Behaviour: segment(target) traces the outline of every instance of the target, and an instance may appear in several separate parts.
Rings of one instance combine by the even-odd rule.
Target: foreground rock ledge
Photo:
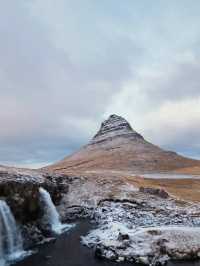
[[[90,247],[95,247],[95,252],[96,256],[118,261],[126,260],[132,262],[141,262],[147,265],[153,265],[164,264],[170,259],[195,259],[200,258],[200,205],[191,203],[180,201],[170,197],[170,195],[163,195],[163,191],[146,188],[139,191],[134,186],[115,176],[110,176],[109,180],[101,176],[93,178],[82,176],[53,175],[43,172],[14,169],[2,169],[0,166],[0,198],[5,199],[11,208],[16,219],[21,226],[23,236],[26,248],[42,242],[49,236],[49,232],[45,230],[41,226],[41,210],[39,204],[39,200],[38,187],[42,187],[49,191],[54,202],[57,206],[63,221],[67,221],[82,218],[91,218],[97,222],[98,228],[83,238],[83,242]]]
[[[101,232],[95,231],[82,241],[88,245],[90,245],[97,235],[94,234],[104,234],[104,238],[108,232],[107,238],[96,244],[95,251],[96,256],[112,260],[121,261],[127,261],[141,263],[147,265],[165,265],[170,260],[183,260],[200,259],[200,228],[180,227],[152,227],[139,230],[123,230],[121,225],[114,224],[109,228],[110,232],[103,231]],[[110,239],[109,234],[113,236],[116,234],[116,238]],[[119,227],[121,227],[123,233],[119,232]]]
[[[164,199],[152,195],[148,195],[135,192],[135,197],[139,198],[137,200],[119,199],[101,201],[95,211],[94,218],[97,223],[97,229],[93,230],[86,236],[82,238],[82,242],[89,247],[95,249],[95,256],[116,261],[125,261],[141,263],[148,265],[165,265],[168,260],[191,260],[200,258],[200,214],[198,205],[182,205],[178,206],[176,201],[172,199]]]

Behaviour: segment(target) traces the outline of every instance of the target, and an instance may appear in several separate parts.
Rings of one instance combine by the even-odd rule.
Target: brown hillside
[[[139,172],[153,172],[177,170],[183,168],[189,168],[199,166],[200,168],[200,161],[183,157],[174,152],[164,150],[146,141],[141,135],[134,131],[128,122],[122,117],[115,115],[111,115],[108,119],[103,122],[98,132],[89,143],[89,144],[83,147],[77,152],[72,155],[65,158],[61,161],[46,168],[48,170],[67,172],[78,172],[102,170],[113,170]]]

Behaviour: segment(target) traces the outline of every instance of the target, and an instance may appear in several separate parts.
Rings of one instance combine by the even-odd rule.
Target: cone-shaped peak
[[[130,124],[122,117],[114,114],[109,116],[109,118],[102,123],[100,129],[91,141],[77,152],[72,155],[65,158],[56,164],[47,168],[52,170],[65,172],[69,171],[70,175],[73,171],[85,174],[96,172],[99,176],[100,170],[104,175],[107,170],[114,172],[120,171],[147,172],[151,171],[152,172],[169,171],[181,168],[191,167],[200,165],[200,162],[180,156],[173,152],[166,151],[146,141],[140,134],[133,130]],[[108,172],[108,176],[110,176],[110,172]]]
[[[130,137],[136,139],[143,139],[143,138],[140,134],[133,130],[131,126],[128,121],[124,118],[115,114],[113,114],[109,116],[110,117],[103,122],[102,123],[100,129],[94,137],[90,143],[90,144],[94,144],[108,140],[111,140],[112,138],[119,137]]]

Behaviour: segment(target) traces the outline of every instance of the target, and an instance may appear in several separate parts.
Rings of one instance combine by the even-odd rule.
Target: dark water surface
[[[86,235],[91,228],[91,224],[87,221],[82,221],[77,223],[76,227],[73,228],[68,232],[62,235],[54,242],[49,243],[44,245],[40,247],[39,251],[31,256],[22,261],[15,264],[15,266],[129,266],[134,264],[126,263],[116,263],[98,259],[94,257],[94,254],[92,250],[80,244],[80,235]],[[183,262],[181,263],[168,263],[169,266],[200,266],[200,262]]]

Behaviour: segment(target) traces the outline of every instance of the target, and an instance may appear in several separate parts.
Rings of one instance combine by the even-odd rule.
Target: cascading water
[[[40,188],[39,191],[41,196],[41,200],[44,204],[43,208],[44,212],[44,219],[46,224],[47,222],[50,226],[52,231],[57,234],[61,234],[61,233],[70,229],[73,225],[66,224],[62,224],[60,220],[60,217],[53,202],[49,193],[49,192],[42,188]]]
[[[22,237],[17,227],[15,220],[9,207],[5,201],[1,200],[0,201],[0,266],[8,265],[7,264],[8,262],[16,260],[25,256],[25,252],[23,249]]]

